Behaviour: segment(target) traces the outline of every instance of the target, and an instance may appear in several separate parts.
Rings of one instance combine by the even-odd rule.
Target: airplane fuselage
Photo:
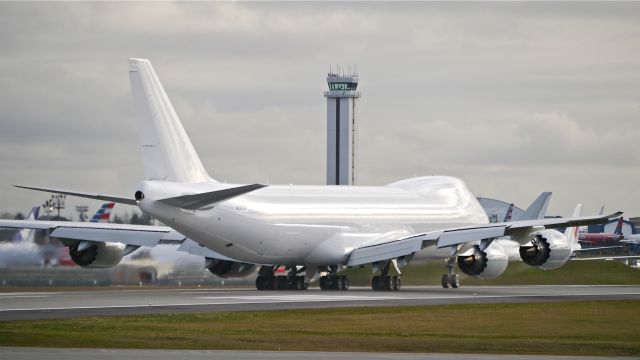
[[[213,182],[189,184],[157,181],[144,181],[137,188],[146,195],[138,205],[145,212],[206,247],[240,261],[264,264],[296,264],[335,265],[346,264],[350,251],[357,247],[391,239],[398,239],[411,234],[446,228],[488,223],[487,215],[475,197],[460,179],[441,176],[408,179],[380,187],[350,186],[317,186],[273,185],[196,211],[179,209],[154,200],[216,190],[237,186]]]

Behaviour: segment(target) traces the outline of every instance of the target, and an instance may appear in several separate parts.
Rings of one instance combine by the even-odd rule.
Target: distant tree
[[[14,219],[19,220],[23,220],[25,219],[24,215],[20,212],[19,212],[15,215]]]
[[[138,224],[140,223],[140,219],[137,213],[135,212],[134,212],[131,217],[129,223],[132,224]]]
[[[112,222],[115,223],[121,224],[124,223],[122,218],[119,216],[121,215],[115,214],[112,219]]]

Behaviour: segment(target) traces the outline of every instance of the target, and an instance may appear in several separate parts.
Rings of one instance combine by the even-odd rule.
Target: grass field
[[[588,355],[640,355],[640,301],[597,301],[526,304],[497,304],[367,308],[354,308],[222,313],[81,318],[65,320],[25,321],[0,323],[0,346],[128,348],[280,350],[466,353]]]

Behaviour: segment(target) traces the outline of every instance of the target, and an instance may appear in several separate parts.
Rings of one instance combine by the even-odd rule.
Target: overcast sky
[[[148,57],[152,62],[209,173],[218,180],[241,183],[264,182],[273,183],[320,184],[325,181],[326,74],[330,64],[357,64],[360,83],[357,177],[360,185],[380,185],[415,175],[445,174],[460,177],[477,195],[498,198],[525,208],[541,191],[554,191],[549,213],[569,215],[577,202],[585,203],[584,213],[595,213],[604,203],[609,211],[622,210],[631,216],[640,216],[640,126],[640,3],[167,3],[0,3],[0,210],[23,211],[46,200],[47,194],[11,188],[10,184],[32,184],[130,196],[143,175],[127,70],[127,57]],[[94,212],[100,204],[89,200],[68,200],[68,205],[87,204]]]

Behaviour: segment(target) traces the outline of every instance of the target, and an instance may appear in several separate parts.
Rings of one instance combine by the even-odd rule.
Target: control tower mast
[[[327,102],[327,185],[353,185],[355,181],[355,142],[356,100],[360,97],[360,93],[356,91],[359,79],[356,71],[350,68],[346,71],[337,67],[336,72],[330,71],[327,77],[329,91],[324,92]]]

